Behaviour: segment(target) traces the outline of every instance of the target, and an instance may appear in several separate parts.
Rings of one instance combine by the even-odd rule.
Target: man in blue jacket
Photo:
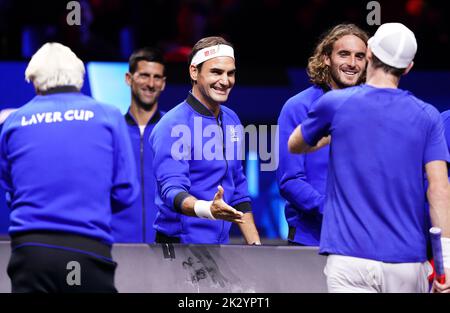
[[[289,227],[288,243],[294,245],[318,246],[319,244],[328,167],[328,160],[329,148],[325,147],[319,151],[306,155],[291,155],[286,147],[290,135],[293,131],[307,116],[312,104],[326,92],[333,89],[339,89],[359,84],[364,80],[366,63],[365,56],[366,44],[368,37],[366,33],[353,24],[340,24],[325,34],[321,39],[308,63],[308,74],[311,81],[314,85],[290,98],[283,107],[278,120],[280,139],[280,162],[277,172],[277,179],[281,195],[286,199],[285,214]]]
[[[153,167],[157,182],[157,192],[155,202],[159,210],[155,221],[156,241],[160,243],[184,243],[221,244],[229,242],[230,221],[238,224],[246,242],[250,244],[261,244],[251,211],[251,203],[247,188],[247,181],[243,171],[241,153],[242,153],[243,131],[242,126],[236,114],[228,108],[222,105],[227,99],[235,81],[235,66],[234,51],[230,43],[219,37],[208,37],[200,40],[193,48],[190,58],[189,72],[193,87],[186,100],[165,114],[152,132],[150,142],[154,154]]]
[[[140,242],[151,243],[155,241],[155,231],[153,227],[157,209],[154,202],[155,196],[155,181],[152,171],[152,164],[153,156],[149,142],[149,137],[151,132],[164,113],[158,109],[158,100],[165,87],[166,82],[164,57],[160,51],[154,48],[143,48],[134,52],[129,58],[129,71],[126,75],[125,79],[131,90],[131,104],[125,118],[133,147],[136,167],[139,180],[141,193],[129,209],[114,213],[112,221],[112,229],[115,242],[127,242],[136,243]]]
[[[7,194],[8,204],[11,210],[9,231],[12,250],[8,270],[13,292],[115,292],[114,275],[116,265],[111,256],[112,238],[110,224],[112,212],[125,209],[136,199],[139,189],[130,141],[123,116],[116,108],[101,104],[79,92],[82,86],[85,71],[83,63],[69,48],[57,43],[47,43],[34,54],[25,72],[26,79],[32,82],[38,96],[10,115],[4,124],[0,139],[0,182]]]

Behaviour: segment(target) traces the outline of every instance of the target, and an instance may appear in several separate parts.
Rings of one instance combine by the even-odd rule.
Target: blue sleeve
[[[11,174],[9,161],[8,158],[7,133],[7,123],[1,125],[0,144],[0,185],[3,190],[9,195],[12,191],[13,187],[10,174]]]
[[[111,193],[111,202],[113,213],[128,207],[135,201],[139,194],[140,189],[137,174],[136,166],[133,154],[131,142],[125,122],[123,117],[118,110],[113,112],[114,120],[113,131],[114,141],[114,162],[113,179]]]
[[[444,128],[442,120],[437,110],[431,107],[428,111],[430,118],[430,124],[428,129],[426,145],[424,154],[424,158],[423,162],[426,164],[432,161],[439,160],[450,162],[450,158],[448,149],[447,144],[445,139]]]
[[[325,196],[319,193],[307,180],[305,168],[305,154],[300,155],[292,154],[288,151],[288,140],[290,135],[295,129],[307,116],[307,109],[305,105],[301,103],[296,103],[295,107],[287,102],[282,111],[278,120],[279,134],[279,165],[277,172],[277,180],[281,195],[298,210],[302,210],[309,211],[315,209],[320,211],[325,200]]]
[[[175,205],[176,197],[180,194],[186,197],[191,185],[189,174],[189,160],[191,153],[191,140],[190,136],[191,132],[187,125],[177,125],[173,127],[165,121],[160,121],[153,130],[149,139],[153,154],[153,169],[157,184],[157,190],[162,201],[169,207],[176,211],[180,211],[179,205]]]
[[[234,172],[234,177],[235,189],[232,197],[230,201],[229,205],[240,211],[245,212],[251,211],[251,199],[248,192],[248,185],[246,177],[243,168],[241,161],[240,164]]]
[[[450,152],[450,110],[445,112],[442,115],[444,125],[444,129],[447,145]]]
[[[251,205],[251,199],[249,195],[247,179],[245,175],[243,166],[241,161],[237,160],[238,164],[233,170],[233,177],[235,188],[232,197],[230,198],[229,205],[240,211],[244,212],[248,212],[252,210]],[[242,151],[245,147],[242,146],[243,140],[240,140],[241,145],[237,146],[237,155],[240,155]],[[235,127],[240,133],[238,138],[244,138],[243,128],[241,127]],[[241,125],[238,119],[238,125]]]
[[[337,101],[333,100],[334,91],[330,91],[317,100],[311,107],[310,111],[308,113],[307,119],[302,122],[301,126],[303,137],[307,144],[312,147],[315,146],[320,139],[330,134],[330,130],[331,124],[335,114],[337,105]]]

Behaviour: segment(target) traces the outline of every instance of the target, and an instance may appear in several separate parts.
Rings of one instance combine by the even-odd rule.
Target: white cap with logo
[[[376,57],[386,64],[399,69],[407,68],[414,58],[417,48],[417,42],[413,32],[401,23],[385,23],[379,27],[373,37],[368,40],[368,46]]]

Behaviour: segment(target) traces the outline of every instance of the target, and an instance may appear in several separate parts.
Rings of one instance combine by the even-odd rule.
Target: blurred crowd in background
[[[185,62],[193,44],[202,37],[212,35],[222,35],[235,45],[239,64],[259,67],[267,64],[285,66],[305,66],[319,35],[337,23],[354,22],[372,34],[377,28],[367,24],[367,15],[371,12],[366,8],[368,1],[348,0],[344,1],[322,0],[303,1],[299,0],[86,0],[80,0],[82,18],[80,26],[68,26],[66,19],[69,10],[65,7],[69,1],[59,0],[0,0],[0,60],[27,60],[41,44],[48,41],[58,41],[71,47],[84,60],[125,61],[135,48],[145,46],[156,46],[163,50],[170,63]],[[449,34],[450,16],[446,1],[432,0],[411,0],[381,1],[381,23],[395,21],[404,23],[414,31],[421,47],[416,58],[416,67],[424,69],[450,69],[450,38]]]

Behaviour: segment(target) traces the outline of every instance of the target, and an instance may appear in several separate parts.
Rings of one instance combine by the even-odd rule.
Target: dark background
[[[57,41],[69,46],[86,64],[93,61],[125,62],[134,49],[145,46],[156,46],[163,50],[168,61],[167,69],[168,85],[161,97],[160,105],[163,110],[168,110],[183,100],[190,88],[187,67],[187,57],[192,46],[202,37],[216,35],[223,36],[234,44],[237,64],[237,82],[226,105],[236,111],[244,125],[275,125],[281,108],[287,99],[310,85],[305,70],[307,61],[322,33],[339,23],[348,22],[356,24],[373,35],[378,26],[368,26],[366,19],[370,11],[366,8],[368,1],[348,0],[344,1],[318,0],[305,1],[257,0],[126,0],[80,0],[82,17],[80,26],[68,26],[66,19],[69,12],[65,7],[69,1],[59,0],[27,1],[23,0],[0,0],[0,109],[22,106],[34,96],[33,87],[24,82],[24,71],[31,56],[44,42]],[[381,1],[381,23],[392,22],[402,22],[415,32],[418,43],[418,50],[413,71],[402,79],[400,87],[409,90],[441,111],[450,109],[450,12],[447,8],[447,1],[429,0]],[[279,195],[274,172],[260,172],[256,169],[248,180],[252,191],[255,219],[261,235],[266,238],[280,238],[286,235],[283,210],[285,201]],[[3,193],[0,191],[0,234],[6,232],[9,212],[5,207]],[[83,92],[91,94],[90,81],[94,78],[87,74]],[[104,78],[110,83],[110,78]]]
[[[274,0],[145,0],[81,0],[81,26],[69,26],[65,20],[69,10],[65,8],[69,1],[55,0],[26,1],[22,0],[0,0],[0,58],[11,60],[26,59],[46,41],[58,41],[69,46],[85,61],[98,60],[125,61],[134,48],[150,45],[162,48],[172,64],[186,62],[186,55],[195,42],[205,36],[222,35],[236,46],[238,64],[253,67],[305,67],[319,35],[331,27],[342,22],[352,22],[373,34],[377,27],[368,25],[366,19],[370,11],[366,8],[368,1],[347,0],[343,1],[321,0],[304,1]],[[379,1],[381,8],[381,22],[402,22],[413,30],[419,43],[419,50],[416,57],[416,69],[450,69],[450,48],[449,25],[450,12],[447,8],[447,1],[429,0],[398,0],[392,1]],[[267,71],[264,78],[270,83],[272,72]],[[258,81],[258,76],[248,81]]]

